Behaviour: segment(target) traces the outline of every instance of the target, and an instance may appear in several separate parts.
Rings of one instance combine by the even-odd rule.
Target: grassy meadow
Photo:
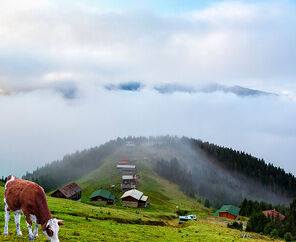
[[[196,199],[190,198],[183,194],[177,186],[158,176],[152,170],[151,164],[146,162],[136,162],[141,185],[140,184],[139,189],[149,196],[150,208],[142,209],[122,208],[119,198],[122,194],[120,187],[121,176],[116,169],[116,163],[109,160],[104,163],[99,169],[95,170],[90,174],[76,181],[83,189],[82,198],[82,202],[78,202],[62,199],[53,198],[48,196],[48,204],[53,216],[58,218],[64,220],[65,225],[60,228],[59,237],[61,241],[155,241],[238,241],[236,240],[248,241],[252,239],[241,238],[242,231],[226,228],[227,220],[221,222],[221,218],[211,217],[213,210],[208,209],[198,203]],[[3,236],[4,220],[4,206],[2,202],[0,204],[0,225],[2,230],[0,234],[0,241],[28,241],[28,233],[24,217],[21,218],[21,228],[23,233],[23,237],[16,237],[16,231],[12,213],[9,225],[9,236]],[[93,191],[102,188],[110,190],[110,184],[116,185],[115,189],[111,191],[117,197],[116,204],[112,206],[100,206],[95,203],[90,203],[88,198]],[[176,206],[198,216],[198,221],[189,222],[179,225],[176,213]],[[257,241],[272,240],[257,234],[250,233]],[[39,236],[38,241],[47,241],[45,236],[39,229]],[[0,202],[3,201],[4,192],[4,187],[0,185]]]

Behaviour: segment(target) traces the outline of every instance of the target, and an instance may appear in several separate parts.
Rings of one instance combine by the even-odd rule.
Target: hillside
[[[124,157],[135,158],[139,161],[146,159],[150,160],[150,165],[144,169],[143,177],[147,176],[147,185],[150,176],[158,176],[157,181],[162,177],[179,186],[184,192],[192,197],[199,196],[210,199],[213,206],[218,207],[226,203],[239,205],[244,198],[261,201],[265,201],[274,204],[289,204],[295,195],[296,178],[291,174],[262,160],[248,154],[194,139],[165,136],[163,137],[130,137],[122,139],[113,140],[103,145],[65,156],[61,161],[56,161],[25,175],[23,178],[37,182],[48,192],[76,180],[82,183],[83,187],[90,190],[96,185],[96,179],[101,179],[98,183],[108,186],[112,183],[118,184],[120,179],[108,165],[109,161],[113,163]],[[136,145],[132,152],[127,152],[125,145],[127,141],[132,141]],[[143,184],[145,190],[145,179]]]
[[[249,239],[241,239],[242,232],[226,228],[223,224],[214,223],[205,219],[201,219],[195,222],[190,222],[180,226],[175,219],[169,221],[167,217],[163,218],[163,212],[152,212],[143,210],[138,214],[132,209],[120,209],[114,206],[106,207],[99,207],[77,202],[67,200],[48,197],[48,203],[53,216],[64,220],[65,225],[60,230],[59,235],[60,241],[111,241],[150,241],[154,240],[163,241],[178,241],[182,240],[191,241],[204,240],[202,241],[225,240],[239,240],[246,241]],[[0,241],[27,241],[27,230],[23,216],[21,219],[21,228],[23,233],[23,237],[17,237],[15,233],[15,227],[12,213],[9,225],[9,236],[4,236],[1,232]],[[4,228],[4,209],[2,201],[0,204],[0,226]],[[271,240],[263,236],[253,233],[248,233],[258,241]],[[39,229],[39,239],[36,241],[46,241],[46,238]],[[3,201],[4,188],[0,186],[0,200]]]
[[[137,166],[138,174],[140,178],[140,184],[138,187],[144,194],[149,196],[149,201],[152,205],[149,211],[160,210],[164,210],[168,212],[175,212],[177,206],[181,209],[192,211],[197,211],[200,213],[205,215],[211,212],[209,209],[205,208],[198,203],[197,200],[189,197],[184,194],[177,185],[157,175],[152,168],[152,164],[142,161],[136,161],[135,164]],[[88,175],[76,181],[83,189],[82,196],[82,202],[89,203],[89,197],[92,192],[101,188],[110,190],[118,199],[123,194],[120,187],[121,181],[121,173],[118,172],[116,168],[116,161],[106,160],[104,164],[99,168],[95,170]],[[110,189],[110,185],[115,185],[115,189],[111,190]],[[119,205],[121,204],[118,200],[115,204]]]

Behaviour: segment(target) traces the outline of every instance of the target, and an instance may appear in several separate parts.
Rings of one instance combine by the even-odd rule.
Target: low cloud
[[[3,175],[13,172],[20,174],[76,150],[97,145],[117,136],[138,135],[183,135],[198,138],[251,153],[295,173],[294,159],[296,99],[296,56],[295,3],[291,1],[236,2],[230,1],[217,2],[206,7],[185,12],[159,15],[148,9],[105,10],[82,1],[43,1],[31,0],[24,2],[13,0],[0,7],[0,101],[1,133],[0,152]]]
[[[249,97],[242,98],[222,92],[208,93],[174,93],[170,95],[164,95],[150,89],[144,89],[140,92],[111,92],[102,87],[86,84],[78,86],[80,97],[69,102],[60,94],[52,89],[41,89],[29,92],[24,92],[9,96],[0,96],[0,107],[1,123],[0,130],[1,136],[6,138],[0,141],[0,154],[2,162],[2,171],[4,175],[11,173],[23,174],[26,170],[30,170],[53,160],[60,158],[69,153],[101,144],[113,138],[131,135],[136,136],[164,135],[168,134],[198,138],[247,152],[280,166],[295,174],[293,146],[296,141],[296,132],[294,123],[296,111],[295,103],[291,99],[281,96],[259,96],[254,99]]]

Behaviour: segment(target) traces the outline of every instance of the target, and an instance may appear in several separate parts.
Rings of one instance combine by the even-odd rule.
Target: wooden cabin
[[[148,196],[144,196],[142,192],[135,189],[125,192],[121,197],[122,201],[122,205],[127,207],[131,207],[135,208],[140,207],[146,207],[147,205]]]
[[[277,217],[278,217],[282,220],[286,219],[285,218],[285,216],[279,212],[274,209],[272,210],[268,210],[261,212],[267,217],[268,217],[274,221],[276,218]]]
[[[137,170],[135,165],[117,165],[117,167],[118,171],[124,174],[132,174],[132,175],[136,174]]]
[[[232,205],[223,205],[220,209],[215,212],[214,216],[216,216],[232,219],[234,220],[237,219],[239,214],[240,208],[237,207]]]
[[[128,190],[136,189],[136,185],[128,184],[121,184],[121,188],[123,192],[130,191]]]
[[[136,189],[136,185],[138,184],[138,179],[137,175],[123,175],[122,178],[122,182],[121,187],[124,192],[129,190]]]
[[[109,192],[109,191],[102,189],[96,191],[91,194],[90,199],[91,201],[95,201],[103,204],[107,204],[111,205],[114,204],[115,198],[116,197]]]
[[[51,197],[61,198],[73,200],[77,200],[81,199],[81,196],[82,188],[78,186],[79,185],[74,182],[72,183],[67,185],[57,190],[51,194]]]
[[[138,179],[137,175],[123,175],[122,178],[122,184],[128,184],[137,185],[138,183]]]

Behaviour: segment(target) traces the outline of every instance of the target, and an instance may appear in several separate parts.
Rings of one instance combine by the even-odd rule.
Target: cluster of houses
[[[121,185],[122,191],[125,193],[121,196],[122,204],[123,206],[130,207],[146,207],[148,204],[147,199],[148,201],[148,196],[146,196],[140,191],[136,190],[136,189],[139,184],[139,178],[137,175],[137,170],[135,165],[131,165],[129,159],[122,159],[118,161],[117,166],[117,170],[121,173],[122,177],[122,181]]]
[[[138,179],[136,166],[135,165],[131,165],[128,163],[130,163],[129,159],[122,159],[118,161],[117,165],[117,169],[122,175],[122,181],[121,186],[123,193],[132,189],[136,189],[139,182]]]
[[[146,196],[140,191],[136,189],[139,184],[139,178],[137,175],[137,171],[136,166],[131,164],[129,159],[122,159],[117,162],[117,169],[120,173],[122,178],[121,187],[123,194],[120,198],[122,201],[122,205],[126,207],[138,208],[139,207],[147,207],[148,203],[148,196]],[[82,188],[78,186],[78,184],[73,182],[57,190],[50,195],[53,197],[68,199],[77,201],[81,199]],[[108,205],[113,205],[115,201],[115,196],[109,191],[102,189],[100,189],[93,192],[90,196],[90,201]],[[128,147],[131,148],[133,147],[133,143],[128,143]],[[111,186],[114,190],[114,184],[113,187]]]

